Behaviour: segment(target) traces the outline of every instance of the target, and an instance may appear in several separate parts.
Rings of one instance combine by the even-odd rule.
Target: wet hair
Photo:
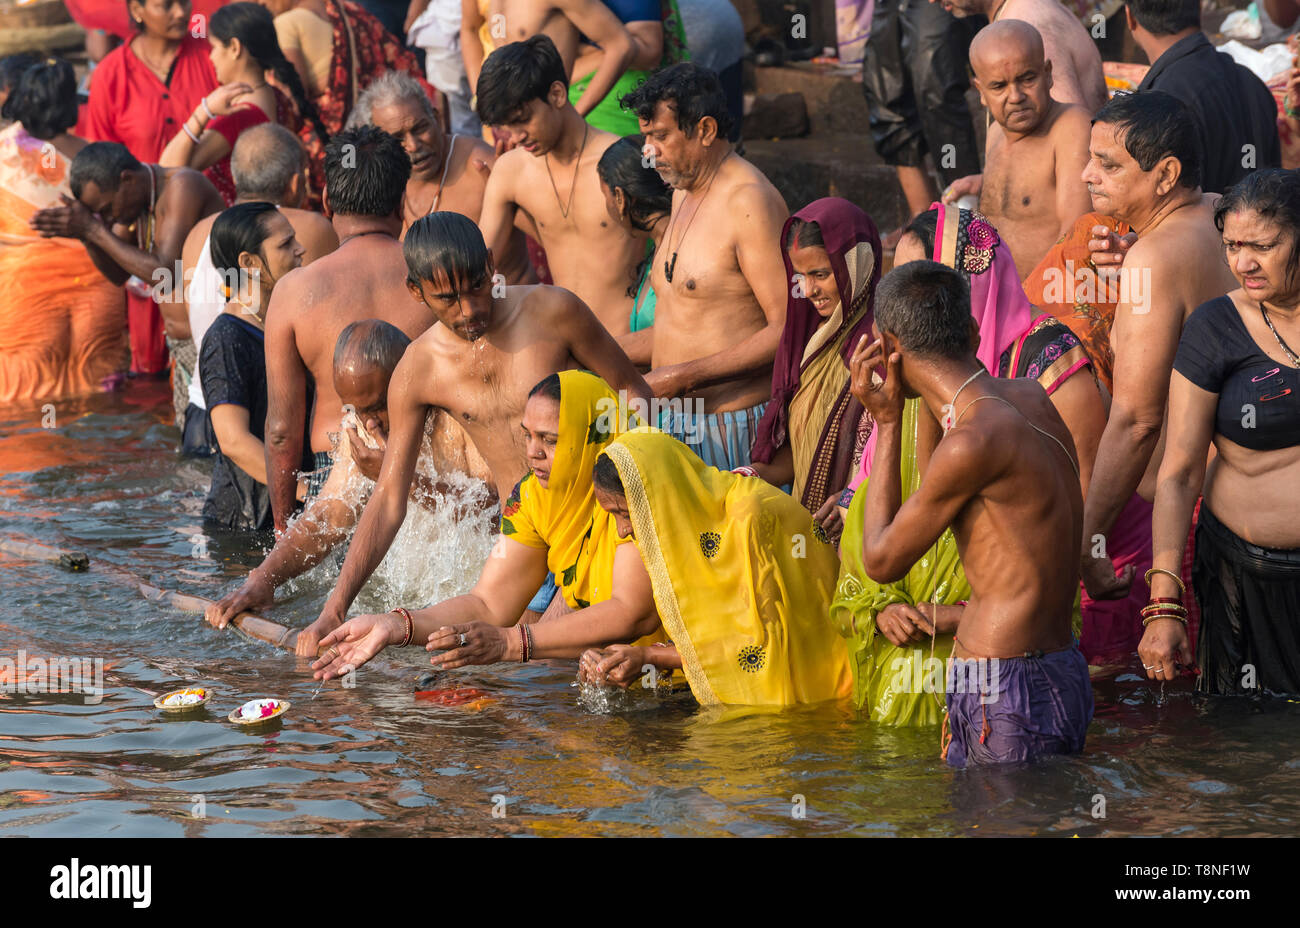
[[[937,227],[937,210],[931,209],[920,213],[904,228],[903,235],[910,234],[917,238],[924,248],[926,255],[932,255],[934,251],[934,245]]]
[[[408,270],[408,282],[416,286],[445,277],[451,287],[459,292],[461,284],[472,290],[481,286],[488,280],[489,252],[478,225],[458,212],[438,211],[422,217],[410,226],[403,242],[403,251]]]
[[[418,82],[409,73],[389,70],[370,83],[360,95],[348,118],[347,127],[354,127],[373,124],[373,109],[407,101],[416,103],[435,125],[439,125],[436,111],[428,96]]]
[[[394,325],[379,319],[367,319],[353,322],[344,328],[337,339],[333,360],[333,369],[338,370],[347,360],[355,359],[391,375],[412,340]]]
[[[1126,5],[1139,26],[1156,36],[1172,35],[1190,28],[1201,29],[1200,0],[1126,0]]]
[[[594,487],[603,492],[622,497],[627,495],[620,475],[614,462],[607,454],[602,452],[597,458],[593,470],[592,478]]]
[[[311,123],[322,142],[328,142],[329,136],[316,108],[307,95],[300,77],[279,46],[272,15],[266,7],[254,2],[235,2],[221,7],[212,14],[209,25],[209,34],[227,46],[236,37],[260,67],[272,72],[280,84],[289,90],[300,115]]]
[[[72,65],[63,59],[49,58],[33,64],[24,71],[11,89],[2,111],[3,118],[20,122],[27,133],[39,139],[48,140],[72,128],[78,119],[77,80]]]
[[[270,234],[268,230],[270,217],[279,212],[274,204],[262,201],[234,205],[221,212],[214,221],[210,233],[210,255],[214,268],[227,281],[232,281],[240,274],[239,257],[244,252],[261,255],[262,245]]]
[[[875,319],[878,330],[894,335],[904,349],[921,357],[960,359],[972,354],[970,333],[971,317],[969,284],[961,273],[941,263],[927,260],[912,262],[896,268],[882,278],[875,294]]]
[[[1255,213],[1265,220],[1279,225],[1293,237],[1287,268],[1287,282],[1293,284],[1300,272],[1300,176],[1295,171],[1278,168],[1254,170],[1222,195],[1215,209],[1214,222],[1219,232],[1223,233],[1226,217],[1231,213],[1249,211]]]
[[[711,117],[717,122],[719,138],[726,139],[732,126],[732,120],[727,105],[726,96],[717,75],[711,70],[691,62],[682,62],[655,72],[646,80],[619,100],[620,107],[633,111],[642,121],[652,120],[658,103],[665,102],[676,112],[678,126],[688,138],[693,138],[700,121],[705,117]]]
[[[230,169],[239,198],[265,200],[280,204],[286,195],[293,177],[303,171],[306,164],[306,154],[297,136],[284,126],[274,123],[263,123],[244,130],[237,139],[230,156]]]
[[[545,99],[556,81],[568,88],[568,77],[562,59],[552,40],[543,33],[523,41],[506,44],[495,49],[483,63],[478,81],[476,112],[484,126],[505,125],[517,120],[523,108],[534,100]]]
[[[597,167],[598,176],[610,189],[622,189],[626,198],[629,223],[641,232],[650,232],[654,219],[671,213],[673,191],[653,168],[646,166],[643,155],[644,135],[635,134],[621,138],[608,147],[599,160]]]
[[[1178,160],[1181,166],[1179,185],[1191,189],[1199,188],[1202,181],[1202,145],[1190,110],[1177,98],[1163,91],[1148,90],[1116,96],[1098,110],[1092,122],[1114,125],[1117,135],[1122,134],[1124,147],[1144,172],[1150,172],[1163,157],[1172,156]]]
[[[809,220],[803,220],[796,217],[791,221],[784,245],[787,251],[795,247],[804,248],[815,247],[826,248],[819,224],[815,221]]]
[[[69,171],[69,184],[74,197],[79,199],[86,184],[93,182],[103,193],[110,194],[118,189],[122,172],[141,170],[142,165],[123,144],[112,142],[94,142],[85,146],[73,159]]]
[[[411,161],[405,150],[396,138],[371,125],[344,130],[332,138],[326,148],[325,166],[326,178],[325,198],[330,210],[339,214],[387,218],[394,215],[400,207],[411,172]]]
[[[557,403],[561,403],[562,391],[561,379],[558,373],[552,373],[533,386],[528,393],[528,399],[540,395]]]

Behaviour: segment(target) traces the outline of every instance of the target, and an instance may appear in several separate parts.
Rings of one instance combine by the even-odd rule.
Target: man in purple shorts
[[[940,618],[939,627],[922,631],[956,634],[948,681],[945,759],[953,766],[1027,761],[1043,754],[1080,752],[1094,709],[1087,665],[1072,635],[1070,618],[1079,580],[1077,540],[1081,536],[1083,508],[1073,438],[1038,382],[992,378],[975,357],[980,333],[971,315],[968,283],[962,273],[937,262],[917,261],[898,267],[882,280],[876,293],[874,343],[864,337],[851,358],[852,391],[876,421],[877,446],[865,504],[862,556],[867,575],[882,584],[902,579],[948,526],[952,527],[972,594],[956,621]],[[916,491],[901,505],[902,412],[905,399],[918,397],[944,429]]]

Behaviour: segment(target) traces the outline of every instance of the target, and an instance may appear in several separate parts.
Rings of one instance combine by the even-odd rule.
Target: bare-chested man
[[[970,61],[981,97],[993,121],[987,130],[984,174],[958,180],[944,194],[944,202],[953,203],[965,193],[980,193],[980,208],[1009,246],[1021,279],[1033,271],[1056,240],[1069,233],[1078,217],[1091,210],[1091,199],[1080,175],[1088,160],[1091,114],[1082,107],[1052,99],[1053,71],[1051,62],[1045,59],[1041,35],[1029,23],[1005,18],[980,30],[970,46]],[[982,191],[974,188],[982,181]]]
[[[200,173],[188,168],[166,168],[153,164],[142,164],[119,143],[97,142],[85,146],[73,159],[68,178],[74,198],[64,197],[64,205],[40,210],[31,217],[30,226],[45,235],[80,239],[96,267],[107,279],[120,286],[133,276],[150,285],[172,338],[188,338],[182,290],[175,271],[188,235],[199,221],[224,209],[224,202],[213,184]]]
[[[410,171],[410,160],[395,137],[369,126],[336,134],[327,147],[325,202],[340,240],[340,248],[309,266],[291,272],[276,286],[268,313],[265,340],[268,395],[266,442],[269,487],[276,531],[283,532],[291,511],[305,418],[311,407],[310,441],[316,467],[311,485],[314,493],[327,478],[333,434],[338,432],[343,406],[333,387],[332,364],[334,346],[344,326],[362,319],[377,318],[391,323],[413,340],[435,321],[426,307],[411,302],[403,284],[405,268],[400,240],[402,196]],[[314,383],[314,406],[308,407],[309,383]]]
[[[972,593],[969,602],[952,628],[940,613],[937,630],[921,615],[910,619],[925,635],[946,631],[955,635],[946,699],[951,741],[944,753],[950,766],[1027,761],[1041,755],[1081,751],[1094,706],[1087,664],[1071,633],[1071,613],[1080,576],[1071,549],[1084,520],[1076,454],[1071,434],[1039,383],[991,377],[976,358],[978,330],[969,313],[969,286],[961,273],[934,261],[915,261],[894,270],[879,283],[875,299],[875,342],[864,336],[851,357],[851,390],[876,420],[877,447],[865,504],[861,557],[868,576],[881,583],[899,581],[951,525]],[[901,503],[901,457],[903,399],[919,396],[933,417],[954,422],[937,444],[917,491]],[[873,372],[885,378],[873,384]]]
[[[600,157],[618,138],[588,125],[569,102],[564,67],[552,41],[544,35],[498,48],[484,64],[478,87],[478,114],[485,125],[508,131],[516,147],[499,157],[488,182],[479,225],[494,256],[506,247],[514,225],[533,236],[544,248],[554,283],[577,294],[615,338],[629,333],[632,299],[627,292],[646,245],[608,216],[597,170]]]
[[[480,139],[445,133],[427,96],[417,81],[404,72],[389,71],[369,85],[359,98],[349,118],[349,126],[372,125],[398,138],[411,159],[412,169],[403,200],[403,235],[412,222],[427,214],[441,210],[456,211],[476,222],[480,220],[487,181],[496,158],[494,150]],[[496,265],[509,284],[537,282],[529,262],[523,232],[514,228]]]
[[[1100,54],[1088,31],[1068,8],[1057,0],[930,0],[941,4],[958,16],[987,15],[991,23],[1009,19],[1019,20],[1033,25],[1041,35],[1047,60],[1051,62],[1054,79],[1052,96],[1061,102],[1081,104],[1092,114],[1105,103],[1108,97]]]
[[[432,410],[443,410],[460,423],[489,467],[500,499],[529,472],[520,423],[529,390],[549,374],[581,366],[601,376],[614,390],[647,403],[651,396],[643,378],[583,302],[563,288],[538,285],[495,288],[492,256],[476,226],[458,213],[440,212],[419,219],[408,232],[404,246],[409,275],[405,282],[413,298],[439,321],[412,344],[394,372],[388,398],[390,434],[376,488],[359,523],[336,586],[317,620],[299,636],[298,654],[313,654],[319,637],[339,626],[356,594],[384,556],[404,518],[425,420]]]
[[[618,17],[601,0],[490,0],[487,23],[490,32],[499,45],[527,40],[536,36],[546,36],[552,41],[562,61],[566,81],[573,72],[581,41],[585,38],[604,53],[586,89],[574,103],[577,112],[584,118],[606,97],[632,62],[637,50],[632,37]],[[475,35],[467,40],[478,44],[478,67],[469,70],[471,90],[482,91],[478,84],[483,68],[481,43]]]
[[[1214,195],[1203,195],[1200,189],[1201,159],[1194,121],[1181,101],[1161,91],[1145,91],[1115,98],[1098,112],[1091,134],[1090,159],[1083,175],[1097,211],[1130,224],[1138,236],[1125,255],[1115,283],[1119,296],[1110,339],[1114,354],[1113,397],[1109,418],[1097,452],[1085,512],[1082,557],[1082,577],[1090,595],[1100,600],[1125,596],[1135,573],[1131,564],[1117,577],[1103,542],[1135,491],[1149,502],[1154,498],[1155,480],[1163,454],[1164,424],[1172,366],[1183,324],[1196,307],[1235,288],[1235,281],[1224,259],[1221,238],[1213,222]]]
[[[366,320],[348,325],[340,335],[334,351],[333,374],[336,392],[353,413],[342,422],[349,441],[342,442],[327,481],[299,519],[279,538],[267,558],[249,573],[242,586],[206,609],[206,619],[220,629],[240,613],[272,605],[277,585],[308,571],[351,534],[365,502],[364,485],[355,476],[377,479],[389,431],[387,396],[392,374],[411,340],[397,328],[379,320]],[[485,465],[460,428],[452,423],[450,429],[436,427],[425,431],[421,463],[440,475],[454,470],[485,481],[491,479]],[[411,486],[411,498],[429,506],[435,501],[433,475],[418,469]],[[482,501],[495,507],[496,499],[486,492]],[[463,513],[467,519],[484,511]],[[433,419],[443,419],[446,414],[437,412]]]
[[[749,464],[754,432],[771,394],[772,365],[785,321],[788,292],[779,236],[789,212],[779,192],[759,170],[736,153],[727,138],[729,118],[722,86],[712,71],[685,62],[657,72],[624,99],[637,114],[654,167],[675,191],[669,226],[653,258],[650,281],[656,295],[655,325],[623,343],[634,361],[640,361],[647,341],[652,369],[646,378],[656,396],[683,400],[681,410],[670,407],[658,425],[691,447],[706,463],[725,470]]]

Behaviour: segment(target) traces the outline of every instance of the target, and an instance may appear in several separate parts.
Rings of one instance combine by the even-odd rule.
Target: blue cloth
[[[332,468],[332,460],[329,452],[314,452],[313,457],[313,470],[307,474],[308,480],[307,499],[311,499],[318,495],[328,478]]]
[[[768,403],[764,402],[751,408],[709,415],[698,415],[670,406],[661,413],[659,428],[686,444],[707,464],[721,470],[731,470],[751,463],[751,454],[756,431]],[[684,406],[692,401],[683,400]]]
[[[548,573],[547,578],[528,605],[526,609],[540,614],[545,612],[558,590],[554,573]]]
[[[1094,714],[1094,702],[1087,662],[1074,641],[1066,650],[1010,659],[954,659],[949,661],[947,685],[947,723],[951,736],[945,761],[952,767],[1024,762],[1043,755],[1077,753],[1083,749],[1088,726]]]

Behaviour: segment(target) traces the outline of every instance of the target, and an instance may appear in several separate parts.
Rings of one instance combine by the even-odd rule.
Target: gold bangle
[[[1154,567],[1146,572],[1144,579],[1149,588],[1152,574],[1161,573],[1166,575],[1174,580],[1178,587],[1181,595],[1185,595],[1186,591],[1186,587],[1181,578],[1178,574],[1170,570],[1163,568]]]
[[[1188,627],[1188,617],[1174,614],[1163,613],[1146,617],[1142,620],[1142,625],[1145,629],[1150,623],[1159,619],[1172,619],[1180,622],[1184,627]]]

